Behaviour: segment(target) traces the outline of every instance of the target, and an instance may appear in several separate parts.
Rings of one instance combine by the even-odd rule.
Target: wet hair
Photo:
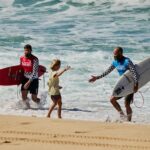
[[[51,67],[50,67],[53,71],[55,67],[56,66],[60,66],[61,65],[61,61],[58,59],[54,59],[51,64]]]
[[[32,51],[32,46],[29,44],[28,44],[24,46],[24,49],[27,49]]]
[[[116,47],[117,50],[122,54],[123,54],[123,48],[121,47]]]

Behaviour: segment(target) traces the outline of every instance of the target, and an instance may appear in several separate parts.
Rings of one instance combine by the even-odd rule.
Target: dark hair
[[[51,68],[54,72],[54,67],[56,66],[60,66],[61,65],[61,61],[58,59],[54,59],[51,65]]]
[[[121,47],[117,47],[115,48],[123,54],[123,48]]]
[[[24,46],[24,49],[27,49],[32,51],[32,46],[29,44],[28,44]]]

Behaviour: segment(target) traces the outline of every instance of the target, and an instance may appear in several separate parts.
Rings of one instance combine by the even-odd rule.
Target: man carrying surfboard
[[[22,93],[22,98],[25,103],[29,108],[30,106],[28,102],[28,98],[27,97],[29,91],[32,96],[32,100],[37,103],[41,102],[39,101],[41,100],[37,97],[38,93],[38,85],[39,87],[38,75],[39,61],[37,57],[32,54],[32,46],[28,44],[24,46],[24,56],[21,56],[20,59],[20,64],[22,67],[24,71],[24,79],[22,81],[21,91]]]
[[[124,56],[123,55],[123,49],[120,47],[118,47],[113,50],[114,60],[111,65],[104,73],[99,76],[92,76],[90,80],[89,78],[89,82],[95,82],[95,81],[104,77],[114,70],[116,68],[120,76],[124,74],[127,70],[130,70],[133,76],[134,82],[134,92],[137,92],[138,88],[138,75],[134,65],[130,59]],[[134,93],[130,94],[125,97],[125,104],[127,116],[127,120],[130,121],[131,121],[132,117],[132,109],[130,105],[133,101],[133,99]],[[122,111],[121,107],[117,101],[118,100],[123,97],[117,97],[111,96],[110,101],[114,107],[120,114],[121,118],[122,117],[124,116],[124,112]]]

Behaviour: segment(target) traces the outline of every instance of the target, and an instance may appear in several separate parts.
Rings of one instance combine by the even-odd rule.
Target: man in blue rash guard
[[[138,90],[138,75],[134,65],[130,59],[124,56],[123,55],[123,49],[120,47],[116,47],[118,48],[115,48],[113,52],[114,56],[114,60],[111,65],[104,73],[99,76],[92,76],[90,80],[89,78],[89,82],[95,82],[95,81],[104,77],[114,70],[116,68],[120,76],[124,74],[127,70],[130,70],[133,76],[134,80],[134,92],[136,93]],[[125,97],[125,104],[127,116],[127,120],[130,121],[131,121],[132,117],[132,109],[130,105],[133,101],[133,99],[134,93],[130,94]],[[116,101],[122,97],[117,98],[119,97],[117,97],[111,96],[110,101],[114,107],[120,114],[121,117],[125,115],[124,114],[118,102]]]

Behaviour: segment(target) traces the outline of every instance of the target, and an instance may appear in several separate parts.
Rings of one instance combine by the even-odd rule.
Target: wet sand
[[[44,150],[48,149],[55,150],[107,150],[105,149],[114,150],[150,150],[150,125],[141,125],[130,123],[105,123],[89,121],[84,121],[52,119],[44,118],[12,116],[6,116],[0,115],[0,150],[26,150],[35,149]]]

